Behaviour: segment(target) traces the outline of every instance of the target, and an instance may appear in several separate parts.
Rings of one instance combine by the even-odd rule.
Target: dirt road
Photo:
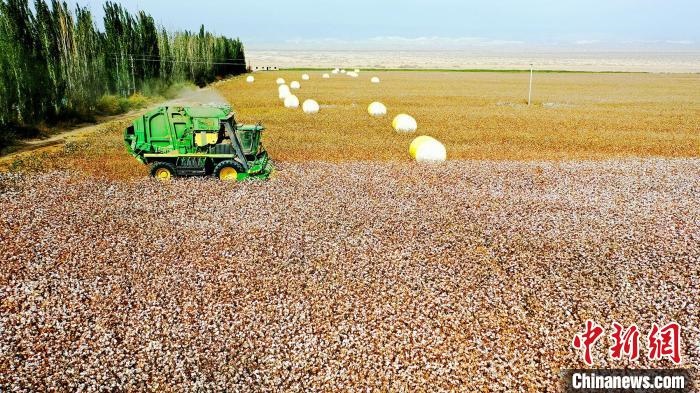
[[[0,156],[0,165],[8,163],[29,152],[35,152],[38,150],[45,150],[56,149],[68,142],[81,140],[101,129],[103,126],[129,119],[135,118],[149,110],[161,105],[191,105],[215,103],[227,103],[215,90],[208,88],[198,89],[183,90],[177,98],[168,101],[155,103],[144,109],[136,110],[118,115],[103,117],[97,123],[84,125],[63,131],[59,131],[50,137],[42,139],[32,139],[23,141],[18,149],[7,155]]]

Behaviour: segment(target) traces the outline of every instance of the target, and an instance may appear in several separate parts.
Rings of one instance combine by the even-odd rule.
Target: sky
[[[234,2],[219,0],[174,1],[164,0],[121,0],[121,4],[131,11],[144,10],[151,14],[157,22],[171,30],[197,30],[200,24],[218,34],[241,38],[248,50],[281,49],[445,49],[546,47],[571,49],[642,48],[677,50],[700,50],[700,0],[487,0],[469,1],[439,0],[423,1],[415,0],[393,1],[371,0],[325,1],[298,0],[292,1],[261,1]],[[98,19],[102,17],[102,1],[78,1],[83,5],[88,5]]]

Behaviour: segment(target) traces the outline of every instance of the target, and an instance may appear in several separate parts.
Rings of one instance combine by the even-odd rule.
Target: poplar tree
[[[244,50],[240,40],[212,35],[202,25],[197,33],[182,31],[172,33],[157,27],[153,18],[143,10],[133,15],[120,5],[109,1],[104,4],[104,31],[99,31],[89,10],[80,6],[71,11],[66,3],[58,0],[33,0],[33,8],[29,8],[29,0],[0,0],[0,148],[12,130],[91,114],[99,98],[106,94],[114,94],[126,97],[149,86],[166,86],[173,83],[191,81],[201,86],[217,78],[246,72]]]

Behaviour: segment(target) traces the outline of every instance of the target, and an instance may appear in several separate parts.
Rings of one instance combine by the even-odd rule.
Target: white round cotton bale
[[[376,76],[371,78],[371,83],[377,84],[380,83],[380,79]]]
[[[332,70],[332,74],[338,74],[340,70],[337,68],[336,68]]]
[[[417,127],[417,123],[415,119],[409,115],[405,114],[399,114],[393,119],[392,124],[393,128],[398,132],[405,133],[411,133],[416,131]]]
[[[422,135],[415,138],[414,138],[409,147],[409,154],[411,158],[415,159],[418,148],[424,143],[429,140],[433,140],[434,138],[424,135]]]
[[[345,69],[341,69],[340,72],[340,73],[345,74],[346,72],[346,70]]]
[[[282,85],[286,83],[284,79],[282,78],[277,78],[276,82],[278,85]]]
[[[299,82],[297,81],[292,81],[290,85],[291,89],[300,89],[301,86]]]
[[[251,74],[251,76],[247,76],[246,81],[246,82],[251,83],[252,83],[256,80],[255,79]]]
[[[415,158],[417,162],[431,162],[433,163],[446,161],[447,156],[445,146],[440,142],[434,138],[430,138],[423,141],[416,149]]]
[[[307,74],[302,74],[301,78],[303,79],[301,80],[308,81],[310,78],[311,77]]]
[[[278,97],[283,100],[287,98],[291,93],[289,87],[286,85],[280,85],[278,88]]]
[[[357,69],[354,69],[354,72],[359,74],[360,73],[360,69],[359,68],[355,68]]]
[[[320,108],[319,103],[312,99],[308,99],[303,102],[302,107],[304,113],[309,114],[314,114],[319,112]]]
[[[368,113],[372,116],[378,117],[387,115],[387,109],[385,105],[379,102],[372,102],[368,107]]]
[[[354,72],[350,71],[352,72],[347,72],[346,76],[347,75],[351,77],[356,78],[358,77],[358,74]]]
[[[330,77],[331,76],[327,73],[324,73],[322,76],[323,79],[329,79]]]
[[[294,95],[288,95],[284,100],[284,106],[287,108],[298,108],[299,106],[299,99]]]

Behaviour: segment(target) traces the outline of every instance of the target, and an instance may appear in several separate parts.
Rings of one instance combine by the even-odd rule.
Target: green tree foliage
[[[66,3],[58,0],[35,0],[32,8],[27,0],[0,0],[0,146],[9,130],[92,113],[100,97],[108,94],[126,97],[153,83],[163,86],[178,82],[190,81],[202,85],[221,77],[242,73],[246,70],[243,46],[240,40],[212,35],[202,26],[198,32],[170,32],[158,27],[150,15],[142,11],[132,15],[118,3],[108,2],[104,4],[104,31],[98,30],[89,9],[78,6],[72,12]]]

